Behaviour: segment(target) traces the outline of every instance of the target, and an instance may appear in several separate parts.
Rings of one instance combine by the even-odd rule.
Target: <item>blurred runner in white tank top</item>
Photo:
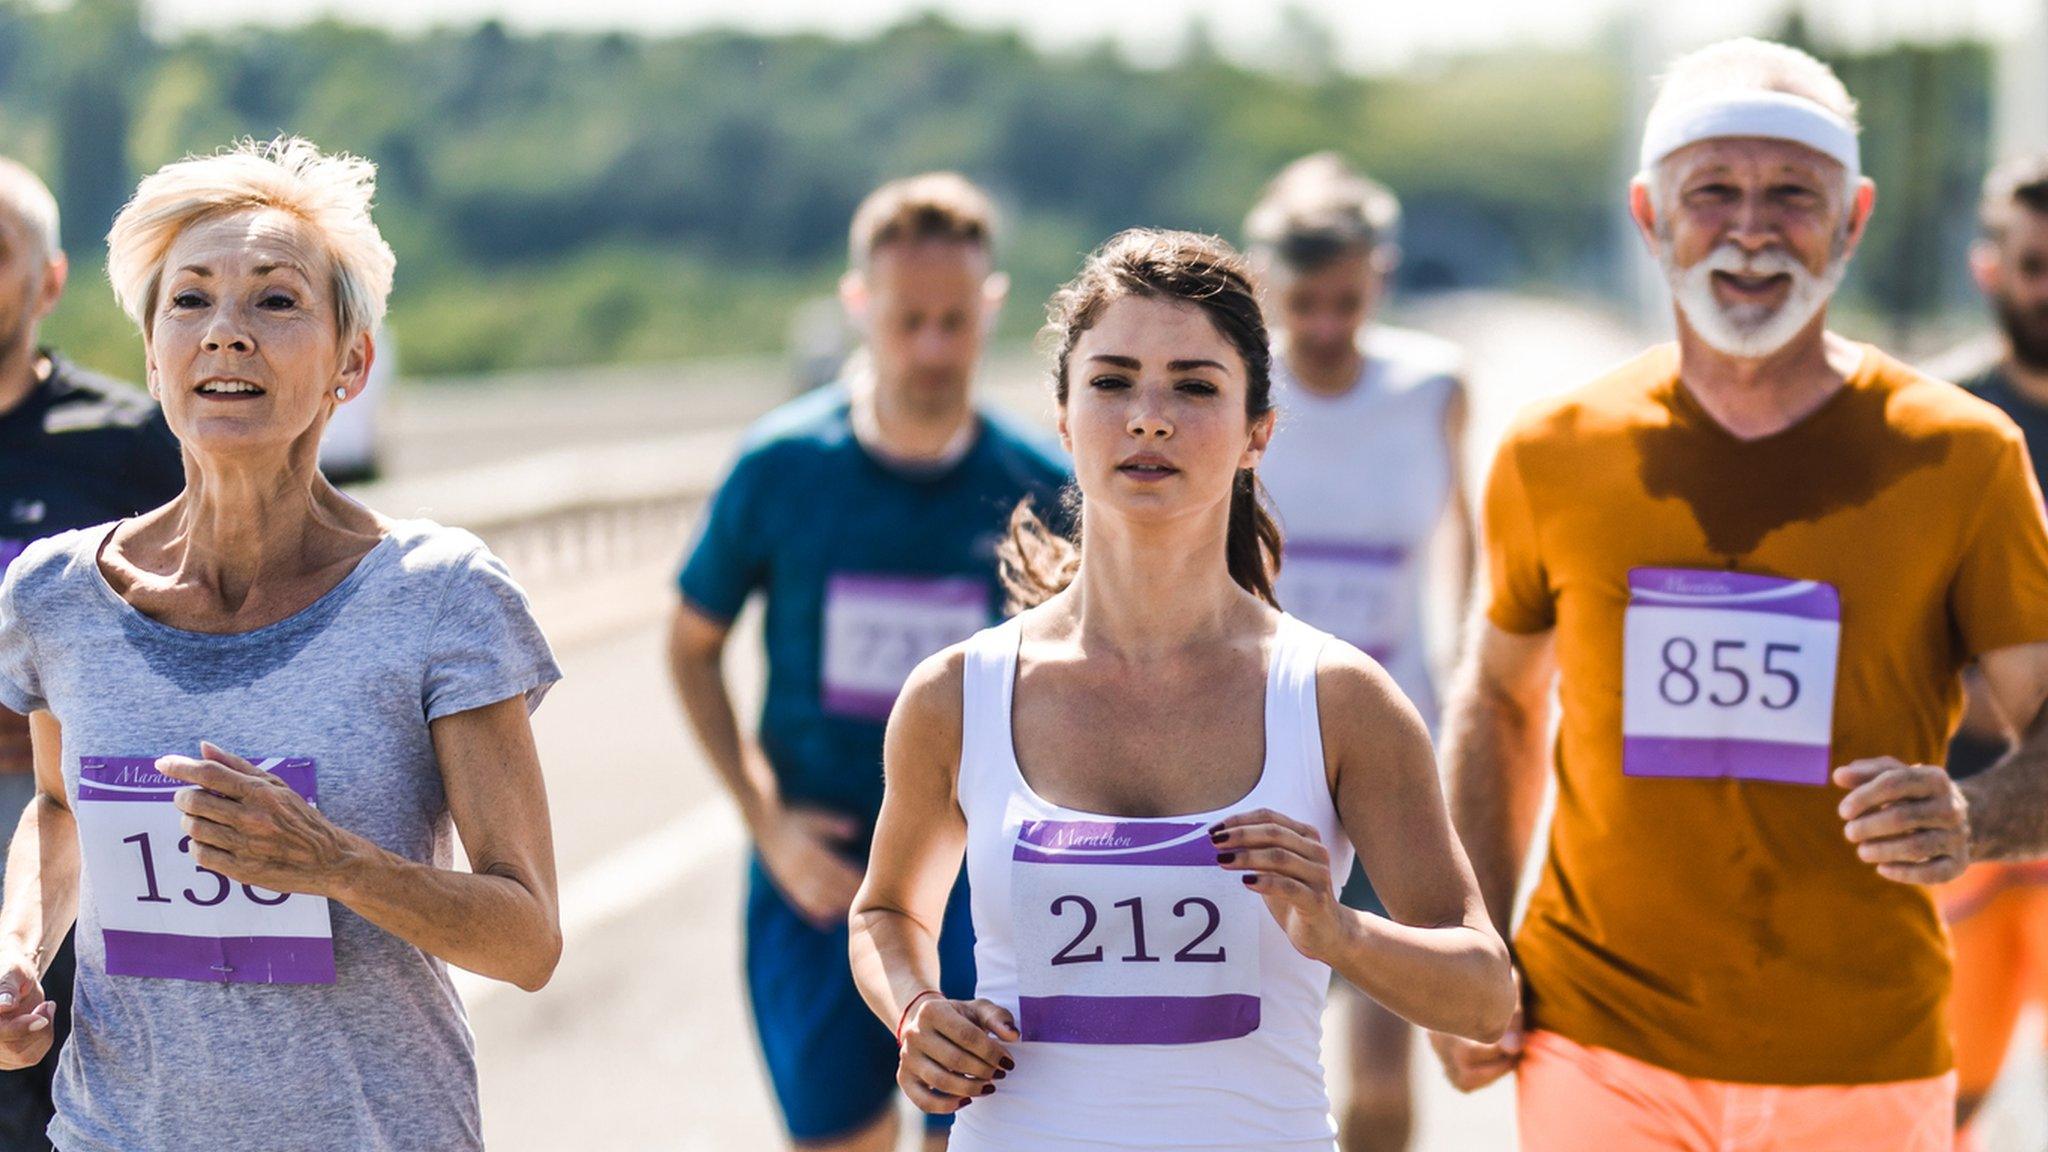
[[[1474,536],[1462,481],[1467,403],[1459,349],[1432,336],[1372,323],[1395,260],[1399,205],[1391,192],[1326,152],[1302,158],[1280,171],[1246,219],[1246,232],[1274,328],[1274,396],[1280,418],[1260,471],[1285,533],[1284,559],[1275,587],[1283,609],[1363,650],[1383,666],[1436,733],[1438,702],[1424,631],[1433,543],[1445,545],[1453,620],[1464,619],[1474,560]],[[1349,1067],[1341,1115],[1344,1152],[1398,1152],[1408,1147],[1413,1124],[1409,1027],[1369,998],[1347,993]],[[1361,867],[1342,891],[1348,907],[1385,914]]]
[[[1059,431],[1077,466],[1079,539],[1057,538],[1021,509],[1002,553],[1005,581],[1022,614],[922,663],[898,700],[885,743],[885,794],[868,872],[852,916],[852,969],[869,1006],[899,1035],[898,1085],[927,1113],[958,1113],[951,1152],[1335,1151],[1321,1055],[1321,1021],[1333,969],[1415,1023],[1444,1032],[1498,1035],[1515,1007],[1505,948],[1490,928],[1445,811],[1423,722],[1384,671],[1355,648],[1275,609],[1271,578],[1281,540],[1261,500],[1256,470],[1273,426],[1270,344],[1246,263],[1220,239],[1137,230],[1114,237],[1053,300]],[[978,981],[971,1001],[939,992],[937,934],[947,890],[964,857],[970,877]],[[1335,897],[1356,846],[1381,879],[1391,918],[1346,909]]]

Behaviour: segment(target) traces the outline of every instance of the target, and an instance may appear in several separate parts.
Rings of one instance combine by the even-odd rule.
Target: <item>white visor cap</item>
[[[1639,167],[1646,173],[1669,155],[1692,144],[1711,139],[1754,138],[1782,140],[1800,144],[1842,163],[1849,183],[1854,184],[1861,176],[1859,143],[1856,129],[1843,117],[1810,99],[1785,92],[1756,90],[1713,97],[1654,112],[1645,127]]]

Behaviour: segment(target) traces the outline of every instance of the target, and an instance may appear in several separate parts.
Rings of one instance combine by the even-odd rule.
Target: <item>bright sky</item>
[[[722,24],[771,31],[808,29],[860,35],[921,11],[937,10],[974,27],[1020,27],[1039,42],[1058,47],[1113,36],[1141,59],[1171,54],[1192,17],[1206,19],[1224,50],[1252,58],[1275,37],[1285,5],[1277,0],[1123,0],[628,0],[286,0],[147,0],[158,24],[167,31],[245,22],[289,22],[323,14],[408,28],[439,24],[466,24],[494,16],[516,27],[681,31]],[[1424,55],[1522,42],[1567,43],[1582,41],[1625,12],[1656,12],[1653,40],[1673,49],[1772,26],[1793,0],[1433,0],[1305,0],[1297,4],[1337,31],[1341,58],[1361,68],[1385,69]],[[1856,44],[1906,37],[1940,37],[1972,32],[2014,35],[2048,14],[2048,0],[1803,0],[1810,19],[1822,34]]]

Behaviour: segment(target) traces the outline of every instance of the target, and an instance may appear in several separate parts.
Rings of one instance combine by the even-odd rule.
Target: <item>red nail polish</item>
[[[1236,854],[1233,852],[1219,852],[1217,858],[1219,864],[1227,864],[1233,862]]]
[[[984,1086],[979,1095],[984,1096],[991,1094],[995,1091],[995,1087],[992,1083]]]
[[[1005,1071],[1014,1070],[1015,1066],[1014,1061],[1006,1057],[1000,1061],[1001,1066]]]
[[[1250,874],[1242,876],[1242,882],[1247,886],[1254,886],[1257,879],[1256,874]]]

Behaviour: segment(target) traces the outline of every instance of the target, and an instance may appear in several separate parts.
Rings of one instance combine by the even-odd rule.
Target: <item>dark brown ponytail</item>
[[[1071,527],[1068,536],[1056,532],[1037,515],[1030,497],[1023,498],[1011,514],[1006,538],[998,544],[997,553],[999,577],[1007,594],[1006,612],[1014,614],[1039,605],[1070,585],[1078,572],[1080,557],[1079,543],[1079,489],[1070,483],[1064,492]]]
[[[1131,229],[1114,236],[1087,259],[1078,275],[1056,292],[1049,303],[1045,335],[1054,348],[1054,389],[1059,405],[1067,402],[1069,358],[1079,337],[1094,325],[1110,302],[1126,296],[1182,302],[1200,308],[1243,359],[1247,377],[1246,419],[1256,421],[1272,412],[1270,342],[1249,270],[1242,257],[1222,239],[1189,232]],[[1047,526],[1024,500],[1012,514],[1008,537],[997,549],[1001,574],[1013,612],[1038,605],[1069,586],[1080,566],[1081,503],[1078,489],[1070,487],[1065,500],[1070,532],[1064,537]],[[1232,491],[1226,546],[1227,569],[1236,583],[1277,608],[1272,581],[1280,563],[1282,534],[1254,470],[1239,470]]]
[[[1273,607],[1280,607],[1273,586],[1283,548],[1283,531],[1272,512],[1262,483],[1252,469],[1237,472],[1232,494],[1226,549],[1229,571],[1234,581]]]

